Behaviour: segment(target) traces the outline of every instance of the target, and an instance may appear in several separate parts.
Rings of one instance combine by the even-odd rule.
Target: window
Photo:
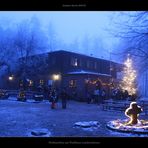
[[[110,74],[110,63],[104,60],[105,61],[101,61],[101,73],[108,74]]]
[[[20,80],[20,84],[19,82],[20,87],[23,87],[23,80]]]
[[[51,64],[54,65],[56,64],[56,60],[53,56],[51,59]]]
[[[71,61],[71,65],[74,66],[78,66],[78,59],[76,58],[72,58]]]
[[[97,62],[95,62],[94,65],[94,69],[97,69]]]
[[[76,85],[77,81],[75,80],[70,80],[69,83],[69,87],[73,87],[71,88],[76,87]]]
[[[88,60],[86,64],[87,68],[90,68],[90,62]]]
[[[40,80],[39,84],[40,82],[40,85],[42,85],[44,84],[44,80]]]
[[[33,81],[31,80],[29,80],[29,85],[30,87],[33,86]]]
[[[82,65],[82,60],[80,58],[79,63],[80,68]]]
[[[91,61],[87,61],[86,66],[88,67],[86,68],[93,69],[94,69],[94,63]]]

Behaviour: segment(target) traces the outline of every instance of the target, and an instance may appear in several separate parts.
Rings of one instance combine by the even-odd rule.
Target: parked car
[[[43,101],[44,97],[45,96],[41,93],[39,92],[35,94],[34,95],[33,97],[35,101]]]

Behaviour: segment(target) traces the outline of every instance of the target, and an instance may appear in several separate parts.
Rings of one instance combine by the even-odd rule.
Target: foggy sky
[[[101,50],[96,52],[100,52],[100,57],[110,58],[109,57],[109,52],[113,50],[115,45],[118,43],[118,39],[117,39],[112,36],[106,31],[105,30],[106,28],[111,29],[114,27],[113,21],[112,21],[116,15],[117,12],[107,11],[55,11],[1,11],[0,14],[0,21],[5,25],[9,25],[7,24],[13,25],[13,23],[20,22],[25,19],[29,19],[33,16],[36,16],[40,21],[43,28],[45,32],[47,32],[47,28],[50,21],[54,26],[59,38],[61,38],[64,43],[69,44],[73,43],[76,39],[80,40],[85,37],[83,36],[88,36],[89,38],[93,38],[97,37],[101,38],[102,41],[104,46],[104,51],[100,51],[103,49],[98,49]],[[92,54],[95,55],[96,51],[94,50]],[[79,52],[84,53],[84,50]]]

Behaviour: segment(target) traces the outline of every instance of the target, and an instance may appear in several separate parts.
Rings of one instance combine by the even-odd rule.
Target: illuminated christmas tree
[[[123,77],[122,81],[120,85],[121,89],[125,91],[126,90],[128,91],[129,95],[135,95],[137,90],[136,85],[136,71],[133,69],[132,60],[128,54],[128,57],[124,64],[125,66],[124,65]]]

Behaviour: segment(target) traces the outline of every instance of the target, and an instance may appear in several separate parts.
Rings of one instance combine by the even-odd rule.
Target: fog
[[[15,29],[20,23],[31,20],[32,18],[36,18],[38,22],[37,26],[40,25],[40,29],[45,33],[44,37],[47,38],[43,41],[47,43],[46,44],[44,51],[59,50],[65,50],[77,52],[84,54],[90,55],[95,57],[99,57],[107,59],[111,58],[109,53],[118,45],[119,40],[112,35],[105,29],[110,29],[114,28],[114,21],[112,20],[116,20],[117,15],[119,17],[120,12],[104,11],[3,11],[1,12],[0,13],[0,26],[1,26],[5,29],[10,28]],[[51,39],[55,41],[52,41],[52,50],[50,45]],[[40,51],[41,52],[44,50]]]
[[[32,55],[42,53],[54,51],[59,50],[65,50],[79,53],[99,58],[101,58],[121,63],[126,59],[128,52],[132,56],[133,62],[136,66],[136,70],[140,73],[146,71],[148,67],[147,61],[148,57],[147,42],[147,30],[148,14],[147,12],[125,11],[119,12],[121,11],[0,11],[0,70],[2,75],[6,70],[8,74],[9,73],[18,66],[16,61],[17,61],[19,57],[25,57],[26,59],[20,64],[27,65],[27,58]],[[23,70],[25,72],[25,65]],[[145,79],[141,81],[145,82]]]

